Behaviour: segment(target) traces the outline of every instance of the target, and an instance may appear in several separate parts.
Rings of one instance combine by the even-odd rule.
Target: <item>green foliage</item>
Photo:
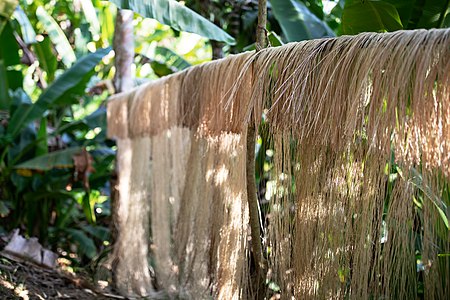
[[[279,36],[274,32],[270,32],[267,38],[268,38],[269,43],[271,47],[276,47],[281,46],[285,43],[283,43],[281,37]]]
[[[61,242],[72,242],[89,241],[87,236],[80,240],[78,235],[66,235],[66,226],[83,228],[83,219],[93,223],[96,219],[94,212],[95,205],[105,201],[100,195],[98,190],[103,190],[107,185],[112,166],[113,150],[106,153],[96,152],[106,146],[104,138],[87,144],[85,136],[88,132],[101,126],[105,129],[105,122],[95,114],[79,121],[87,126],[67,128],[64,122],[55,122],[56,115],[51,111],[45,118],[41,116],[38,124],[28,120],[15,137],[5,134],[11,123],[1,127],[0,153],[2,153],[0,182],[2,217],[1,225],[8,230],[24,225],[29,236],[38,236],[42,242],[62,246]],[[74,156],[81,152],[82,148],[88,146],[92,149],[90,155],[94,157],[93,168],[101,174],[96,174],[97,181],[89,181],[90,186],[86,186],[84,181],[88,173],[78,174],[74,172],[85,172],[74,167]],[[10,111],[15,114],[27,112],[34,105],[23,90],[18,89],[11,94],[12,100]],[[80,254],[90,257],[97,252],[97,248],[88,247],[86,252],[87,245],[83,244],[79,246]],[[55,106],[55,110],[67,110],[68,104]],[[59,145],[53,143],[62,137],[66,141]],[[80,215],[75,206],[79,206],[85,216]],[[88,245],[95,243],[92,236]],[[64,130],[64,135],[59,135]]]
[[[190,9],[173,0],[109,0],[122,9],[130,9],[137,13],[138,13],[147,18],[151,18],[155,19],[161,23],[171,26],[175,30],[195,33],[210,39],[224,42],[231,45],[235,44],[235,40],[231,36],[215,25]]]
[[[5,24],[1,33],[0,54],[0,101],[0,229],[8,231],[18,227],[30,236],[38,236],[41,242],[53,248],[60,247],[69,249],[72,244],[78,245],[78,259],[91,258],[103,248],[108,235],[97,235],[83,230],[83,226],[90,226],[92,232],[98,232],[97,227],[106,229],[100,224],[109,217],[108,188],[113,165],[114,151],[109,148],[114,144],[106,139],[106,117],[104,107],[87,116],[74,117],[74,105],[89,106],[94,103],[97,107],[106,96],[86,96],[86,89],[99,76],[109,76],[109,66],[100,64],[111,48],[103,48],[82,57],[66,71],[65,66],[73,63],[60,56],[62,42],[75,56],[71,43],[55,18],[37,1],[28,7],[17,7],[11,19]],[[86,166],[74,165],[74,156],[88,148]],[[54,12],[68,8],[56,5]],[[68,233],[66,227],[71,227],[74,232]],[[90,174],[95,170],[95,175],[91,181]],[[24,47],[28,44],[33,44],[29,49]],[[94,133],[94,138],[86,138]],[[100,214],[94,211],[101,208]],[[23,88],[31,92],[26,94]]]
[[[0,60],[0,109],[7,109],[10,105],[10,100],[8,92],[9,89],[8,84],[7,75],[7,71],[3,60]]]
[[[177,70],[183,70],[191,66],[185,59],[166,47],[162,47],[158,46],[155,50],[155,56],[157,59],[160,58],[160,61],[163,61],[171,67],[175,68]]]
[[[0,44],[0,88],[1,86],[0,95],[0,109],[6,109],[9,107],[11,100],[8,91],[9,88],[13,89],[21,87],[23,78],[21,73],[14,67],[20,64],[19,48],[15,40],[14,35],[13,29],[10,23],[7,23],[4,28],[0,35],[0,40],[2,41]]]
[[[356,0],[347,0],[343,14],[343,34],[356,34],[361,32],[370,31],[384,32],[385,31],[395,31],[403,28],[398,12],[395,6],[384,1],[374,0],[368,0],[364,1]]]
[[[74,92],[83,91],[82,87],[86,85],[87,81],[92,75],[92,70],[111,49],[107,48],[105,49],[101,49],[94,53],[89,54],[78,60],[76,64],[59,77],[45,90],[34,104],[30,106],[24,111],[18,111],[11,116],[10,124],[8,127],[8,133],[14,138],[26,124],[40,117],[45,111],[56,103],[70,99]]]
[[[365,31],[375,31],[379,32],[392,31],[402,29],[412,29],[423,28],[427,29],[434,28],[446,27],[450,25],[448,16],[449,14],[449,1],[435,0],[367,0],[363,1],[359,0],[346,0],[342,21],[343,33],[348,34],[354,34]]]
[[[450,213],[448,212],[448,208],[450,204],[449,199],[444,188],[443,192],[442,197],[437,195],[433,193],[431,188],[423,181],[422,176],[415,168],[411,168],[412,177],[411,181],[416,188],[421,192],[415,200],[416,205],[422,210],[424,200],[429,200],[433,205],[438,212],[447,230],[450,230],[449,225]]]
[[[55,45],[56,50],[62,58],[62,60],[66,67],[69,67],[75,62],[76,58],[75,54],[71,46],[64,33],[57,23],[46,11],[42,6],[39,6],[36,11],[36,15],[40,22],[42,22],[43,26],[48,33],[52,41]]]
[[[89,31],[90,31],[92,35],[94,40],[98,40],[99,39],[100,31],[100,23],[94,6],[91,0],[80,0],[83,12],[85,16],[85,18],[89,25]]]
[[[446,20],[450,12],[450,2],[446,0],[419,0],[409,1],[403,0],[399,1],[389,0],[391,2],[396,2],[396,6],[401,14],[402,15],[410,16],[404,20],[405,28],[411,29],[418,28],[427,28],[425,29],[447,27],[450,25]]]
[[[155,74],[159,77],[166,76],[185,69],[192,65],[182,57],[171,50],[165,47],[157,46],[154,53],[154,59],[151,59],[145,56],[141,56],[140,64],[145,64],[149,63]]]
[[[299,41],[336,35],[329,27],[326,22],[320,19],[306,7],[304,3],[298,0],[271,0],[272,8],[275,15],[283,30],[287,41]],[[316,4],[315,9],[319,8]]]
[[[66,228],[65,230],[69,236],[71,238],[79,245],[80,251],[84,254],[90,259],[94,258],[96,256],[97,252],[96,247],[93,240],[85,233],[81,230],[77,229]]]
[[[31,159],[19,164],[14,166],[15,169],[24,169],[44,171],[48,171],[57,168],[69,168],[73,167],[73,156],[81,152],[81,147],[71,147],[61,150],[54,151],[50,153],[37,156]]]
[[[33,28],[31,23],[26,14],[20,6],[18,6],[14,12],[14,13],[13,17],[17,20],[20,25],[20,27],[23,39],[26,44],[34,44],[36,41],[36,34],[34,29]]]
[[[56,55],[53,51],[53,47],[51,41],[49,37],[45,37],[39,42],[34,44],[33,47],[34,52],[36,55],[39,62],[39,66],[46,72],[48,81],[53,81],[55,76],[55,71],[56,73],[58,63]]]

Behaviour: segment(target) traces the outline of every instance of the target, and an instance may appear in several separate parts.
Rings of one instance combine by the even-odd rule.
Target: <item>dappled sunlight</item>
[[[0,278],[0,284],[2,288],[5,288],[10,290],[14,293],[17,298],[25,300],[29,300],[30,298],[30,293],[27,289],[25,284],[21,284],[15,285],[11,282],[3,279],[4,278]],[[32,296],[43,297],[40,295],[34,295]]]
[[[229,170],[224,165],[221,166],[217,168],[219,169],[213,170],[208,170],[206,175],[206,179],[207,181],[211,181],[217,186],[219,186],[226,182],[229,174]]]
[[[360,35],[295,43],[260,51],[256,54],[247,53],[202,65],[148,84],[111,102],[110,110],[120,116],[120,101],[125,102],[129,120],[124,124],[111,120],[109,136],[131,139],[133,151],[130,199],[147,199],[143,211],[129,215],[127,219],[140,218],[135,224],[146,224],[149,215],[154,269],[159,286],[176,294],[194,298],[211,296],[225,299],[246,297],[250,278],[247,242],[248,209],[246,191],[246,129],[250,122],[260,126],[273,151],[270,156],[272,176],[266,178],[260,173],[259,181],[266,187],[265,236],[263,240],[270,276],[267,287],[281,297],[327,299],[350,298],[365,299],[373,297],[413,298],[416,292],[416,266],[413,260],[419,236],[422,259],[431,265],[423,281],[436,296],[444,294],[443,285],[437,280],[442,273],[435,261],[439,254],[433,243],[445,244],[439,238],[440,228],[448,229],[444,204],[433,196],[443,194],[445,187],[436,183],[448,174],[449,107],[448,72],[441,65],[448,66],[448,47],[442,42],[450,39],[449,31],[400,31],[386,34],[365,33]],[[150,146],[145,150],[139,142],[146,138]],[[140,164],[136,164],[135,153],[141,157]],[[433,217],[442,223],[434,227]],[[264,123],[259,119],[264,109]],[[421,47],[409,47],[414,42]]]
[[[121,163],[128,162],[128,165],[123,165],[124,169],[121,173],[121,177],[119,181],[119,192],[122,200],[118,209],[119,213],[125,210],[127,213],[119,216],[120,223],[119,224],[121,230],[114,249],[114,254],[117,266],[116,276],[120,279],[119,289],[128,294],[149,295],[153,291],[147,259],[148,255],[149,233],[149,229],[147,223],[142,221],[149,218],[149,199],[150,195],[149,182],[151,170],[149,156],[151,143],[150,138],[132,139],[126,143],[118,146],[124,146],[123,161]],[[129,183],[129,185],[120,190],[120,188],[124,182]],[[133,249],[132,253],[129,249]]]
[[[440,170],[450,179],[450,106],[444,104],[450,100],[450,93],[448,93],[449,86],[439,86],[431,92],[432,96],[428,102],[421,108],[422,114],[414,114],[406,121],[404,132],[396,132],[394,136],[395,147],[398,151],[398,154],[408,167],[415,165],[421,162],[426,169],[431,170],[435,169]]]
[[[248,211],[245,194],[245,162],[244,139],[238,134],[225,133],[211,137],[203,137],[201,133],[180,127],[170,127],[149,138],[134,138],[128,142],[120,141],[125,146],[120,157],[132,163],[127,166],[131,177],[136,179],[130,182],[128,194],[123,196],[123,203],[127,203],[128,215],[122,224],[121,234],[115,252],[118,260],[117,273],[124,285],[122,289],[129,293],[148,294],[152,292],[146,265],[143,260],[148,254],[148,244],[151,240],[150,249],[153,259],[152,265],[158,280],[158,285],[173,295],[207,295],[212,291],[221,299],[239,299],[246,279],[244,270],[247,266],[246,260]],[[150,217],[150,224],[148,229],[141,224]],[[164,119],[165,115],[158,113],[157,117]],[[150,235],[150,240],[146,240],[147,230]],[[159,112],[165,111],[164,104]],[[127,146],[131,148],[131,152],[127,151]],[[125,177],[122,182],[128,182]]]

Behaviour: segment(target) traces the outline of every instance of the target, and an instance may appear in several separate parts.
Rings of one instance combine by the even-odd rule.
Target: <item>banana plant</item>
[[[184,31],[198,34],[209,39],[224,42],[231,45],[236,44],[235,39],[223,30],[214,24],[192,10],[174,0],[109,0],[122,9],[129,9],[147,18],[151,18],[156,20],[163,24],[168,25],[178,31]]]
[[[402,29],[409,29],[426,28],[424,29],[450,27],[450,22],[449,11],[450,5],[450,1],[434,0],[367,0],[363,1],[359,0],[346,0],[342,17],[342,30],[344,34],[355,34],[366,31],[386,32]]]
[[[322,20],[317,16],[300,0],[271,0],[271,6],[276,18],[280,24],[286,39],[289,42],[306,40],[330,36],[335,36],[335,34],[325,21]]]
[[[85,118],[72,122],[66,119],[73,119],[71,108],[81,98],[86,98],[85,92],[87,86],[97,73],[95,69],[106,55],[110,52],[110,48],[101,48],[78,59],[66,70],[58,70],[58,62],[54,54],[58,43],[49,35],[38,41],[32,23],[18,6],[10,19],[6,22],[0,35],[2,42],[0,46],[0,110],[0,230],[10,230],[16,227],[25,228],[28,235],[37,236],[45,243],[49,241],[59,242],[62,236],[66,236],[79,246],[81,254],[92,257],[97,250],[91,246],[94,242],[101,246],[89,232],[83,232],[84,223],[88,222],[94,225],[96,217],[95,206],[106,199],[98,190],[108,184],[114,152],[108,148],[113,144],[105,140],[105,109],[101,108]],[[42,70],[46,72],[46,80],[50,82],[48,86],[40,84],[39,95],[35,101],[23,90],[23,75],[29,67],[24,65],[23,56],[25,51],[30,51],[32,59],[37,59]],[[90,172],[94,169],[99,170],[92,180],[83,182],[74,171]],[[86,133],[103,128],[103,133],[96,134],[95,139],[84,139]],[[85,167],[73,159],[86,152]],[[71,224],[75,233],[69,235],[65,230],[66,224]],[[41,16],[51,16],[47,14],[40,11]],[[78,206],[85,217],[79,214]],[[60,26],[54,22],[52,26]],[[101,227],[92,225],[95,229]]]

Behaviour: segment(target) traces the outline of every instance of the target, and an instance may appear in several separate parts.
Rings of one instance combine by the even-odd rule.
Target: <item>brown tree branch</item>
[[[261,235],[260,212],[259,202],[257,196],[255,173],[255,148],[256,132],[255,117],[252,112],[250,124],[248,125],[247,132],[247,155],[246,168],[247,192],[249,211],[249,219],[251,231],[251,241],[254,261],[256,266],[256,275],[255,286],[257,290],[255,294],[255,298],[259,299],[264,297],[264,288],[266,268],[266,264],[262,248]],[[267,0],[259,0],[258,5],[258,23],[256,35],[256,51],[263,49],[266,45],[266,36],[267,4]]]

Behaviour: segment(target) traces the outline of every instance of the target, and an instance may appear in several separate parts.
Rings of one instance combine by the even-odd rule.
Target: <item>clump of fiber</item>
[[[183,297],[230,299],[251,298],[247,233],[248,211],[245,181],[245,152],[246,128],[251,119],[258,126],[263,121],[273,144],[275,193],[271,200],[265,246],[269,264],[268,282],[275,283],[282,298],[310,299],[359,299],[378,298],[405,299],[416,298],[420,289],[417,278],[422,277],[425,299],[444,299],[449,297],[450,285],[450,237],[448,222],[450,159],[450,30],[416,30],[381,34],[373,33],[301,42],[239,55],[198,66],[138,88],[130,93],[117,96],[108,103],[108,134],[118,140],[120,173],[119,188],[124,214],[118,222],[119,236],[114,254],[119,261],[118,274],[125,274],[124,293],[143,295],[158,288]],[[154,278],[147,273],[148,268],[155,270]],[[150,266],[145,257],[152,257]]]

